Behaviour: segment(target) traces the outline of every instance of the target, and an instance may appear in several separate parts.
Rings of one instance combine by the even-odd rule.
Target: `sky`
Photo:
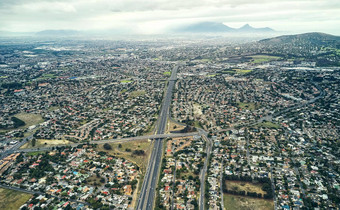
[[[209,21],[220,22],[232,27],[240,27],[247,23],[255,27],[270,27],[278,31],[290,33],[315,32],[324,32],[340,36],[340,0],[334,0],[221,0],[0,0],[0,31],[25,32],[32,32],[44,30],[66,30],[97,31],[113,30],[127,33],[150,34],[160,34],[168,32],[174,28],[189,24]]]

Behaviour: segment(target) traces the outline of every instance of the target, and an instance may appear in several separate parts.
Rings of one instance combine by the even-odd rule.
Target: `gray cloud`
[[[32,31],[48,29],[64,29],[93,30],[135,26],[141,32],[143,32],[143,28],[147,28],[148,32],[160,33],[167,27],[186,23],[210,20],[234,24],[251,23],[256,25],[273,27],[279,30],[296,30],[296,27],[302,26],[307,31],[309,23],[324,22],[319,27],[320,31],[325,30],[335,33],[340,34],[339,30],[335,24],[340,25],[340,1],[336,0],[259,0],[255,2],[252,0],[153,0],[151,1],[139,0],[33,0],[29,1],[23,0],[0,0],[0,30],[23,31]],[[291,28],[289,28],[289,21],[294,21]],[[315,30],[315,25],[309,28]]]

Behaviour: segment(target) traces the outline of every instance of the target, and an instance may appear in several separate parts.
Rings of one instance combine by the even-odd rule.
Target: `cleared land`
[[[16,210],[20,208],[20,206],[21,206],[30,199],[32,195],[12,190],[0,188],[0,209],[12,210]]]
[[[35,146],[33,147],[31,142],[29,142],[23,145],[20,149],[33,148],[40,148],[44,147],[55,146],[67,144],[70,144],[71,142],[67,140],[55,140],[41,139],[37,139],[36,142]]]
[[[266,192],[262,190],[262,185],[260,184],[254,184],[249,182],[235,181],[226,181],[226,185],[228,190],[230,190],[240,192],[238,191],[252,192],[260,193],[265,196]]]
[[[268,62],[278,60],[282,57],[275,56],[265,55],[253,55],[255,56],[251,56],[252,60],[252,63],[256,64],[265,63],[263,62]]]
[[[253,198],[240,196],[232,195],[228,194],[224,194],[223,197],[224,204],[224,208],[227,210],[233,210],[237,209],[248,210],[272,210],[274,209],[274,205],[273,201],[269,200]]]
[[[166,128],[167,132],[165,133],[169,133],[173,131],[179,131],[185,128],[185,126],[175,123],[170,120],[168,120],[167,126],[167,130]]]

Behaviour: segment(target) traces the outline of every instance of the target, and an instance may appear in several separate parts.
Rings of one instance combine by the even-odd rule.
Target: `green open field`
[[[53,74],[44,74],[38,78],[37,79],[37,80],[52,79],[57,77]]]
[[[274,208],[274,203],[272,200],[260,199],[242,196],[232,195],[228,194],[224,194],[223,197],[224,204],[224,208],[227,210],[233,210],[237,209],[244,210],[273,210]]]
[[[32,197],[32,195],[12,190],[0,188],[0,209],[12,210],[16,210],[18,209]]]
[[[133,80],[121,80],[120,82],[123,84],[133,82]]]
[[[139,91],[132,91],[130,94],[130,98],[133,98],[144,95],[147,93],[143,90]]]
[[[169,76],[171,75],[171,72],[169,70],[168,72],[164,72],[163,74]]]
[[[25,122],[26,125],[24,127],[26,128],[33,125],[36,125],[43,122],[44,121],[40,114],[23,113],[21,113],[14,115],[14,116]]]
[[[253,55],[255,56],[251,56],[252,60],[252,63],[258,64],[262,63],[267,62],[278,60],[282,57],[275,56],[265,55]]]
[[[242,109],[246,109],[251,111],[255,111],[253,110],[257,109],[257,107],[255,103],[250,103],[238,102],[238,107]]]
[[[43,154],[47,151],[37,151],[33,152],[29,152],[25,154],[28,156],[36,156],[42,154]]]
[[[280,125],[270,122],[261,122],[263,123],[259,123],[254,126],[257,127],[261,127],[272,128],[276,128],[276,129],[280,127]]]
[[[232,69],[235,70],[237,74],[247,74],[253,71],[254,70],[237,69]]]
[[[224,70],[222,73],[236,74],[240,74],[242,75],[247,74],[253,71],[254,70],[242,69],[232,69],[228,70]]]
[[[40,114],[22,113],[20,113],[13,116],[25,122],[25,125],[18,128],[23,128],[23,129],[33,125],[36,125],[44,121]],[[0,129],[0,132],[6,132],[14,129]]]

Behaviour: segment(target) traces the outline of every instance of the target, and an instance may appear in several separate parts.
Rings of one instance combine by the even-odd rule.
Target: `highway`
[[[163,143],[163,138],[156,138],[155,143],[150,159],[146,173],[144,179],[139,199],[137,205],[137,210],[147,209],[149,210],[153,209],[155,191],[157,187],[157,182],[159,177],[159,173],[162,155]],[[178,66],[176,65],[172,71],[171,77],[169,78],[167,90],[164,96],[163,102],[160,113],[157,123],[157,134],[164,134],[168,117],[170,104],[171,104],[172,94],[173,89],[177,78],[177,74]]]
[[[204,162],[204,166],[202,170],[201,169],[200,180],[200,184],[201,182],[200,189],[199,207],[200,210],[204,210],[205,206],[204,202],[205,196],[205,175],[206,175],[209,162],[210,154],[212,150],[212,143],[211,139],[206,136],[206,131],[205,133],[202,129],[201,134],[202,132],[202,136],[206,142],[206,157]]]

